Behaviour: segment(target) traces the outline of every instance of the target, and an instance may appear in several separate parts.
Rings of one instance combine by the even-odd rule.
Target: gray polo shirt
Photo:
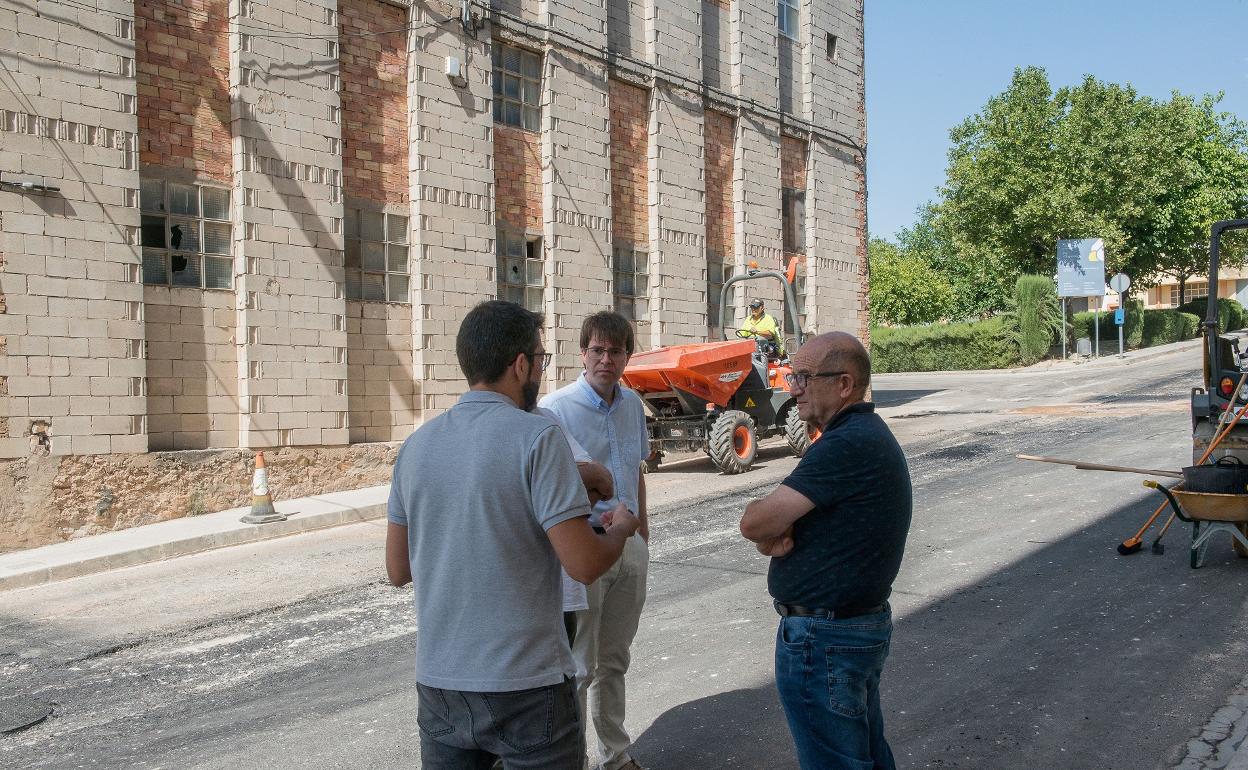
[[[555,684],[576,673],[562,622],[560,564],[545,531],[562,522],[589,514],[588,500],[566,439],[551,418],[522,411],[506,396],[488,391],[469,391],[452,409],[426,423],[404,442],[395,464],[388,514],[390,521],[408,527],[408,549],[414,586],[418,633],[416,672],[418,682],[436,688],[481,692],[507,692]]]

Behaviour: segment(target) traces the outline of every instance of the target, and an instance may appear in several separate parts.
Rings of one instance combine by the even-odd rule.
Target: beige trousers
[[[626,699],[625,677],[631,660],[630,649],[645,601],[649,553],[647,543],[638,535],[634,535],[627,543],[619,560],[587,590],[589,609],[577,612],[577,630],[572,652],[577,666],[577,693],[582,715],[588,710],[597,734],[601,770],[617,770],[631,760],[627,750],[632,742],[624,726]]]

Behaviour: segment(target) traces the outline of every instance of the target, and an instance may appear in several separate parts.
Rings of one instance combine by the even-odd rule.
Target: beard
[[[540,382],[527,382],[522,387],[522,392],[523,402],[522,407],[524,411],[531,412],[536,408],[541,384]]]

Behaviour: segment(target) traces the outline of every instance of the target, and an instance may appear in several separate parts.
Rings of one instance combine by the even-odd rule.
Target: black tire
[[[714,464],[725,474],[737,474],[747,471],[754,462],[757,451],[757,433],[754,421],[748,414],[735,410],[730,410],[723,413],[712,426],[708,442],[709,454]]]
[[[800,458],[804,455],[818,435],[810,430],[806,421],[800,418],[795,404],[786,413],[784,429],[788,445],[795,456]]]

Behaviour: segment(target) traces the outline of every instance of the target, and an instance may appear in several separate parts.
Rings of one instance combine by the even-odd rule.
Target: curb
[[[241,544],[252,543],[347,524],[378,519],[385,517],[389,485],[278,502],[274,508],[288,516],[287,520],[258,525],[244,524],[238,520],[251,510],[246,507],[200,516],[176,519],[27,550],[0,555],[0,591],[14,590]]]

